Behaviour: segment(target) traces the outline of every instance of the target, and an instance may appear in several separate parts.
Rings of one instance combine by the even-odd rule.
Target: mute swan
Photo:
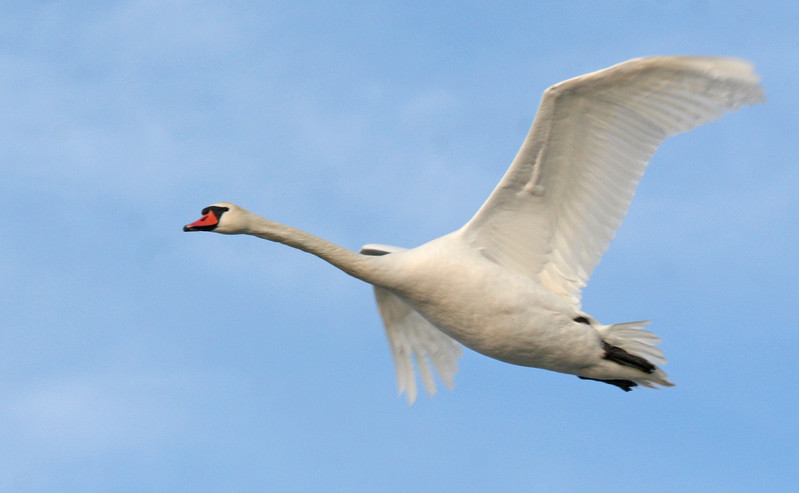
[[[429,363],[434,366],[444,383],[452,389],[462,344],[482,354],[512,364],[545,369],[612,384],[626,391],[638,385],[649,387],[674,385],[658,365],[666,364],[656,335],[644,330],[648,321],[605,325],[580,310],[581,291],[623,219],[638,182],[658,145],[667,137],[719,118],[724,112],[761,101],[764,95],[750,63],[735,59],[679,56],[639,58],[556,84],[545,91],[533,126],[506,174],[476,215],[461,229],[413,249],[371,244],[357,253],[297,229],[268,220],[227,202],[203,208],[201,219],[185,226],[183,231],[212,231],[225,234],[248,234],[294,247],[318,256],[352,276],[373,285],[396,367],[399,394],[404,391],[411,405],[417,396],[414,359],[427,392],[433,395],[436,389]]]

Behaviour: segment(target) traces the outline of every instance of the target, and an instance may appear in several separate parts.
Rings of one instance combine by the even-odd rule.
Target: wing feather
[[[437,390],[433,374],[433,367],[447,387],[454,388],[454,377],[458,370],[458,359],[461,354],[460,344],[439,330],[397,296],[385,289],[373,286],[379,312],[383,321],[395,365],[398,391],[401,395],[405,391],[409,404],[413,404],[417,396],[417,384],[413,366],[415,361],[422,382],[429,395],[434,395]],[[405,250],[404,248],[377,244],[370,244],[361,247],[361,253],[368,255],[385,255]]]
[[[697,57],[650,57],[630,61],[557,84],[545,91],[534,123],[514,161],[490,197],[460,233],[490,259],[522,274],[537,278],[547,288],[578,306],[581,291],[625,216],[636,187],[652,155],[665,138],[718,118],[724,113],[763,100],[763,93],[751,64],[737,59]]]
[[[437,389],[430,364],[434,367],[444,384],[451,389],[454,385],[454,377],[458,369],[457,361],[461,354],[460,344],[436,328],[397,296],[382,288],[374,286],[374,291],[379,311],[382,317],[395,365],[398,391],[401,395],[405,391],[409,404],[413,404],[417,396],[417,385],[413,366],[415,361],[422,382],[429,395],[434,395]]]

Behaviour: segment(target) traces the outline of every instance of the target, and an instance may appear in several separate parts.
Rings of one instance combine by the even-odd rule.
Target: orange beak
[[[207,230],[218,224],[218,219],[213,211],[209,211],[198,220],[183,227],[184,232],[190,231]]]

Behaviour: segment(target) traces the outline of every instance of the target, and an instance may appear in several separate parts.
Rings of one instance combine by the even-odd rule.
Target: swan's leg
[[[631,391],[633,387],[638,385],[634,382],[629,380],[619,379],[615,379],[607,380],[578,376],[580,379],[596,381],[605,383],[613,385],[618,387],[627,392]]]
[[[635,368],[649,374],[653,373],[656,369],[655,365],[643,358],[632,354],[621,348],[609,344],[603,340],[604,357],[603,358],[621,365]],[[620,379],[611,379],[607,380],[578,376],[582,379],[598,381],[616,386],[627,392],[638,384],[630,380]]]
[[[653,373],[657,367],[645,359],[639,356],[634,355],[617,346],[613,346],[603,341],[603,348],[605,353],[603,358],[621,365],[635,368],[649,374]]]

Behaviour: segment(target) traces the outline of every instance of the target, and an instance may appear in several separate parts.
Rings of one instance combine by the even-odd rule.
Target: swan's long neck
[[[380,284],[383,271],[381,257],[363,255],[301,230],[262,217],[252,213],[248,213],[247,224],[243,233],[284,244],[312,254],[328,262],[341,270],[354,277],[373,284]]]

